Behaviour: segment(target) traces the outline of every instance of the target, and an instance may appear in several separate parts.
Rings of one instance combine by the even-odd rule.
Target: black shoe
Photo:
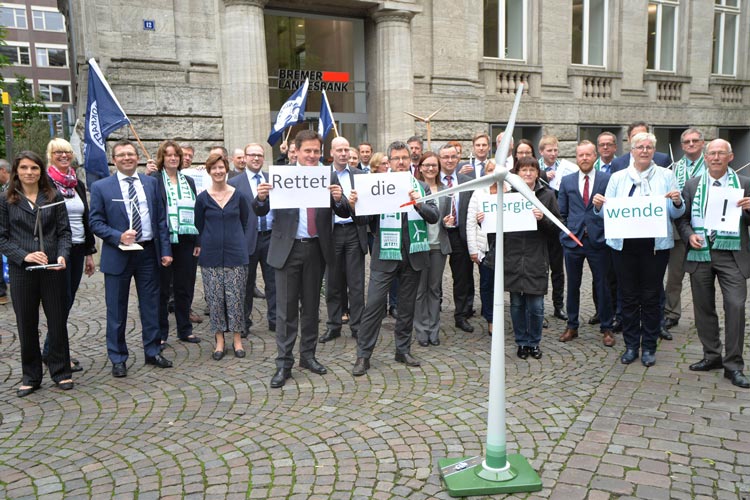
[[[435,346],[439,346],[441,343],[439,339],[435,339],[435,340],[430,339],[429,342],[431,345]]]
[[[262,291],[256,286],[253,291],[253,297],[256,298],[264,299],[266,297],[264,292]]]
[[[517,356],[522,359],[527,359],[529,354],[526,346],[518,346],[517,352]]]
[[[319,375],[323,375],[327,373],[327,368],[320,363],[314,358],[310,358],[305,360],[300,360],[299,366],[312,372]]]
[[[270,385],[271,388],[279,388],[286,384],[285,383],[287,379],[291,378],[291,369],[279,368],[274,375],[271,380]]]
[[[276,323],[274,322],[269,322],[268,327],[269,331],[272,332],[276,332]]]
[[[679,321],[679,319],[670,318],[666,318],[665,321],[664,328],[669,329],[673,328],[673,327],[678,325]]]
[[[74,388],[74,384],[73,380],[69,380],[65,381],[59,382],[55,382],[56,386],[60,389],[65,391],[70,390]]]
[[[664,327],[662,327],[659,332],[658,334],[659,338],[669,341],[673,340],[673,337],[671,333]]]
[[[535,359],[541,359],[542,355],[542,352],[539,346],[531,346],[533,347],[528,347],[527,350],[528,354]]]
[[[32,385],[22,389],[22,388],[17,389],[17,397],[25,397],[31,394],[40,388],[41,384],[35,384],[37,385]]]
[[[724,366],[720,358],[713,361],[710,361],[705,358],[689,366],[689,370],[694,371],[708,371],[721,368]]]
[[[122,378],[127,376],[127,368],[124,362],[114,363],[112,367],[112,376],[116,378]]]
[[[555,307],[553,316],[564,321],[568,321],[568,316],[562,307]]]
[[[474,331],[474,327],[465,319],[457,319],[455,323],[456,327],[463,331],[468,333],[472,333]]]
[[[370,367],[370,363],[368,358],[358,357],[353,367],[352,371],[352,375],[356,377],[365,375],[367,371]]]
[[[637,349],[626,348],[626,351],[622,354],[621,359],[621,363],[626,364],[630,364],[640,357]]]
[[[220,361],[224,357],[226,350],[226,349],[222,350],[218,350],[213,352],[212,355],[212,359],[216,361]]]
[[[414,357],[409,353],[396,353],[395,357],[395,361],[399,362],[411,367],[419,367],[421,362]]]
[[[596,325],[600,323],[601,322],[599,317],[598,313],[596,313],[589,319],[588,324],[592,325]]]
[[[641,360],[642,364],[646,367],[650,367],[654,365],[656,360],[654,352],[644,350],[641,355]]]
[[[619,333],[623,331],[623,325],[621,320],[617,319],[615,319],[612,324],[612,331],[616,333]]]
[[[73,364],[71,361],[71,371],[72,373],[79,372],[83,371],[83,367],[78,364]]]
[[[341,336],[341,332],[339,331],[327,330],[326,333],[319,338],[319,342],[322,343],[326,343],[340,337]]]
[[[240,358],[245,358],[246,354],[245,350],[243,349],[235,349],[234,352],[235,357]]]
[[[421,347],[429,347],[430,343],[429,341],[425,341],[422,340],[418,341],[418,343]]]
[[[396,318],[398,313],[397,308],[396,306],[391,306],[389,309],[389,313],[391,317]]]
[[[732,384],[739,387],[744,388],[750,388],[750,382],[741,370],[725,370],[724,375],[725,378],[730,379]]]
[[[178,338],[179,341],[187,343],[200,343],[201,339],[194,335],[192,335],[182,338]]]
[[[151,357],[146,357],[145,363],[156,366],[160,368],[170,368],[173,366],[172,362],[168,360],[159,354],[155,355],[157,356]]]

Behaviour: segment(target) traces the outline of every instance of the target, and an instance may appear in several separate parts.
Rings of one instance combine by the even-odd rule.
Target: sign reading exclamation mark
[[[725,199],[723,205],[723,209],[721,221],[724,222],[728,203],[728,200]]]

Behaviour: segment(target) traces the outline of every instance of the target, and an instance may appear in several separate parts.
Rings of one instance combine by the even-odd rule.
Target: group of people
[[[270,386],[279,389],[292,375],[294,348],[299,333],[299,367],[323,376],[328,370],[316,357],[317,344],[340,338],[345,323],[358,342],[352,375],[366,375],[385,314],[395,316],[395,361],[415,368],[421,363],[411,352],[413,331],[420,347],[439,346],[443,272],[447,262],[452,272],[455,328],[474,332],[474,266],[478,264],[481,314],[492,334],[496,233],[485,226],[484,208],[507,183],[422,201],[423,197],[495,172],[488,134],[475,135],[469,161],[461,161],[460,145],[452,141],[425,153],[420,136],[392,142],[384,153],[374,152],[370,143],[354,148],[341,136],[331,142],[330,204],[324,208],[270,209],[273,190],[264,171],[264,147],[253,142],[231,154],[221,147],[212,148],[204,165],[211,182],[200,193],[183,169],[191,166],[194,151],[191,146],[165,140],[144,173],[138,173],[139,155],[135,145],[124,139],[111,147],[116,173],[91,185],[90,211],[86,191],[72,168],[72,147],[60,138],[49,142],[47,163],[29,151],[17,155],[0,201],[0,252],[9,258],[11,292],[21,341],[23,381],[17,392],[22,398],[41,387],[43,361],[60,389],[73,388],[72,372],[82,368],[69,355],[66,321],[83,272],[93,274],[94,234],[102,240],[100,270],[105,274],[107,349],[114,377],[126,377],[129,353],[125,338],[130,281],[136,279],[145,362],[166,369],[173,365],[162,353],[168,339],[170,310],[175,313],[177,339],[189,343],[201,342],[192,329],[192,306],[197,270],[200,266],[211,328],[215,335],[214,361],[226,355],[225,334],[230,332],[234,356],[245,357],[243,342],[252,327],[253,298],[266,297],[268,329],[276,334],[277,356]],[[698,372],[721,368],[736,387],[750,387],[743,372],[744,306],[750,267],[747,226],[750,222],[750,181],[731,170],[731,144],[718,138],[705,146],[703,134],[693,127],[681,134],[685,156],[676,163],[655,152],[656,139],[640,121],[628,127],[630,153],[615,159],[616,135],[602,132],[594,143],[585,140],[576,145],[576,171],[563,176],[557,138],[545,135],[538,145],[539,159],[530,141],[518,140],[504,167],[517,174],[542,204],[565,224],[578,241],[563,233],[539,210],[533,209],[537,230],[505,233],[502,258],[518,357],[540,359],[545,297],[551,277],[554,315],[567,322],[559,342],[575,341],[580,325],[580,290],[584,259],[591,268],[596,315],[588,323],[599,324],[604,346],[616,346],[616,332],[623,331],[622,363],[656,364],[657,338],[672,338],[668,330],[679,322],[682,277],[690,272],[697,330],[704,348],[704,358],[689,368]],[[608,199],[635,196],[663,196],[670,221],[664,238],[605,239],[603,210]],[[412,173],[411,205],[402,212],[365,216],[356,213],[358,175],[391,171]],[[744,189],[737,231],[721,232],[703,229],[709,191],[716,186]],[[314,131],[300,131],[275,162],[319,166],[323,141]],[[715,280],[722,288],[726,318],[724,355],[714,300]],[[42,302],[49,330],[44,350],[39,350],[38,303]],[[325,276],[326,331],[318,337],[320,293]],[[264,295],[255,286],[258,265],[263,275]],[[369,283],[365,279],[366,254],[370,254]]]

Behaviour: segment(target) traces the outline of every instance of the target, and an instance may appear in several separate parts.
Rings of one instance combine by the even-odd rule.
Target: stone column
[[[266,47],[263,8],[268,0],[223,0],[225,7],[222,25],[222,61],[221,70],[222,108],[224,131],[224,144],[228,149],[242,147],[249,142],[265,143],[271,127]]]
[[[368,110],[375,113],[369,118],[370,138],[375,138],[374,147],[383,152],[391,141],[398,140],[406,141],[414,133],[415,127],[414,119],[403,112],[406,111],[418,113],[426,111],[414,109],[414,91],[410,21],[414,14],[412,12],[393,10],[384,10],[373,13],[372,17],[375,23],[375,52],[376,56],[375,69],[375,79],[372,83],[371,98],[368,104]]]

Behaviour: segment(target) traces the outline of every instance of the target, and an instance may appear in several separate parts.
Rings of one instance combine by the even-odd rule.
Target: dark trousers
[[[11,293],[13,297],[13,306],[16,317],[21,351],[22,373],[22,385],[35,386],[41,383],[43,376],[42,360],[39,341],[39,307],[40,301],[46,317],[49,330],[48,335],[50,345],[47,363],[51,378],[56,382],[69,379],[71,375],[67,325],[66,321],[68,309],[65,272],[51,270],[29,271],[12,264],[9,267]]]
[[[106,333],[108,356],[112,363],[126,362],[129,355],[125,337],[128,316],[127,312],[131,279],[135,278],[142,329],[142,340],[145,356],[152,357],[160,354],[160,334],[158,317],[160,296],[159,275],[159,268],[153,243],[148,241],[143,251],[129,251],[127,264],[121,274],[105,274],[105,300],[107,308],[107,329]]]
[[[317,237],[308,241],[295,240],[284,267],[275,271],[277,302],[277,329],[276,333],[277,349],[276,367],[290,369],[294,363],[293,349],[296,342],[298,328],[300,327],[300,360],[314,359],[317,345],[320,298],[320,291],[325,263]]]
[[[195,286],[196,274],[195,260],[193,256],[195,237],[191,235],[180,235],[178,243],[171,245],[173,260],[172,265],[165,267],[159,266],[160,277],[159,320],[160,339],[163,343],[168,339],[169,327],[169,319],[168,304],[170,297],[170,286],[172,287],[174,299],[174,312],[177,326],[176,330],[178,338],[184,339],[193,334],[192,324],[189,319],[190,309]]]
[[[334,261],[327,267],[326,288],[326,301],[328,317],[327,324],[327,330],[334,332],[340,332],[342,328],[342,315],[345,311],[344,307],[348,304],[350,316],[349,326],[353,334],[358,334],[364,307],[364,266],[365,256],[362,252],[357,227],[353,222],[345,225],[334,225],[333,238],[335,257]]]
[[[480,287],[481,309],[482,317],[489,323],[493,323],[494,301],[494,279],[495,271],[482,264],[479,265]]]
[[[467,244],[460,236],[459,229],[449,229],[448,234],[452,251],[450,255],[449,262],[453,279],[453,295],[455,308],[454,317],[455,321],[464,320],[468,320],[472,313],[475,290],[474,286],[473,269],[473,263],[469,255]]]
[[[654,240],[649,238],[624,240],[623,251],[613,251],[616,257],[615,261],[621,270],[621,284],[623,300],[623,336],[626,347],[632,349],[655,352],[657,345],[657,339],[660,328],[660,295],[662,291],[662,283],[669,257],[669,250],[654,251]]]
[[[69,259],[66,263],[66,269],[62,272],[65,276],[66,307],[66,321],[73,306],[76,294],[79,287],[84,269],[86,252],[86,248],[84,244],[72,244]],[[47,361],[50,349],[49,331],[47,333],[42,351],[42,358]]]
[[[592,247],[588,237],[583,237],[583,247],[564,247],[564,259],[568,280],[566,308],[568,316],[567,328],[576,330],[579,328],[580,294],[584,261],[588,261],[595,285],[593,291],[598,300],[601,323],[600,328],[602,332],[612,329],[612,304],[607,281],[607,275],[609,270],[610,250],[606,247],[596,249]]]
[[[610,301],[612,305],[613,313],[615,318],[621,321],[622,315],[622,306],[621,295],[619,292],[617,277],[617,272],[614,265],[612,251],[608,251],[609,268],[607,274],[606,281],[607,287],[606,291],[610,296]],[[593,297],[596,313],[599,314],[599,303],[598,294],[596,291],[596,283],[593,277],[591,285],[594,292]]]
[[[552,285],[552,298],[554,309],[562,309],[564,293],[565,283],[564,262],[562,245],[557,235],[553,236],[549,236],[547,240],[550,269],[550,274]]]
[[[245,298],[245,331],[249,333],[252,322],[252,316],[254,296],[254,290],[256,281],[258,264],[260,265],[264,283],[264,288],[265,298],[267,305],[267,321],[269,325],[276,323],[276,294],[275,271],[267,262],[268,251],[271,237],[271,230],[263,232],[259,232],[257,240],[255,252],[249,257],[248,275]]]
[[[416,298],[421,276],[421,271],[415,271],[408,262],[401,262],[393,271],[380,271],[371,269],[366,304],[358,337],[357,357],[370,358],[377,342],[382,322],[385,316],[385,304],[389,289],[393,281],[398,279],[399,283],[396,322],[394,329],[396,353],[410,353]]]

